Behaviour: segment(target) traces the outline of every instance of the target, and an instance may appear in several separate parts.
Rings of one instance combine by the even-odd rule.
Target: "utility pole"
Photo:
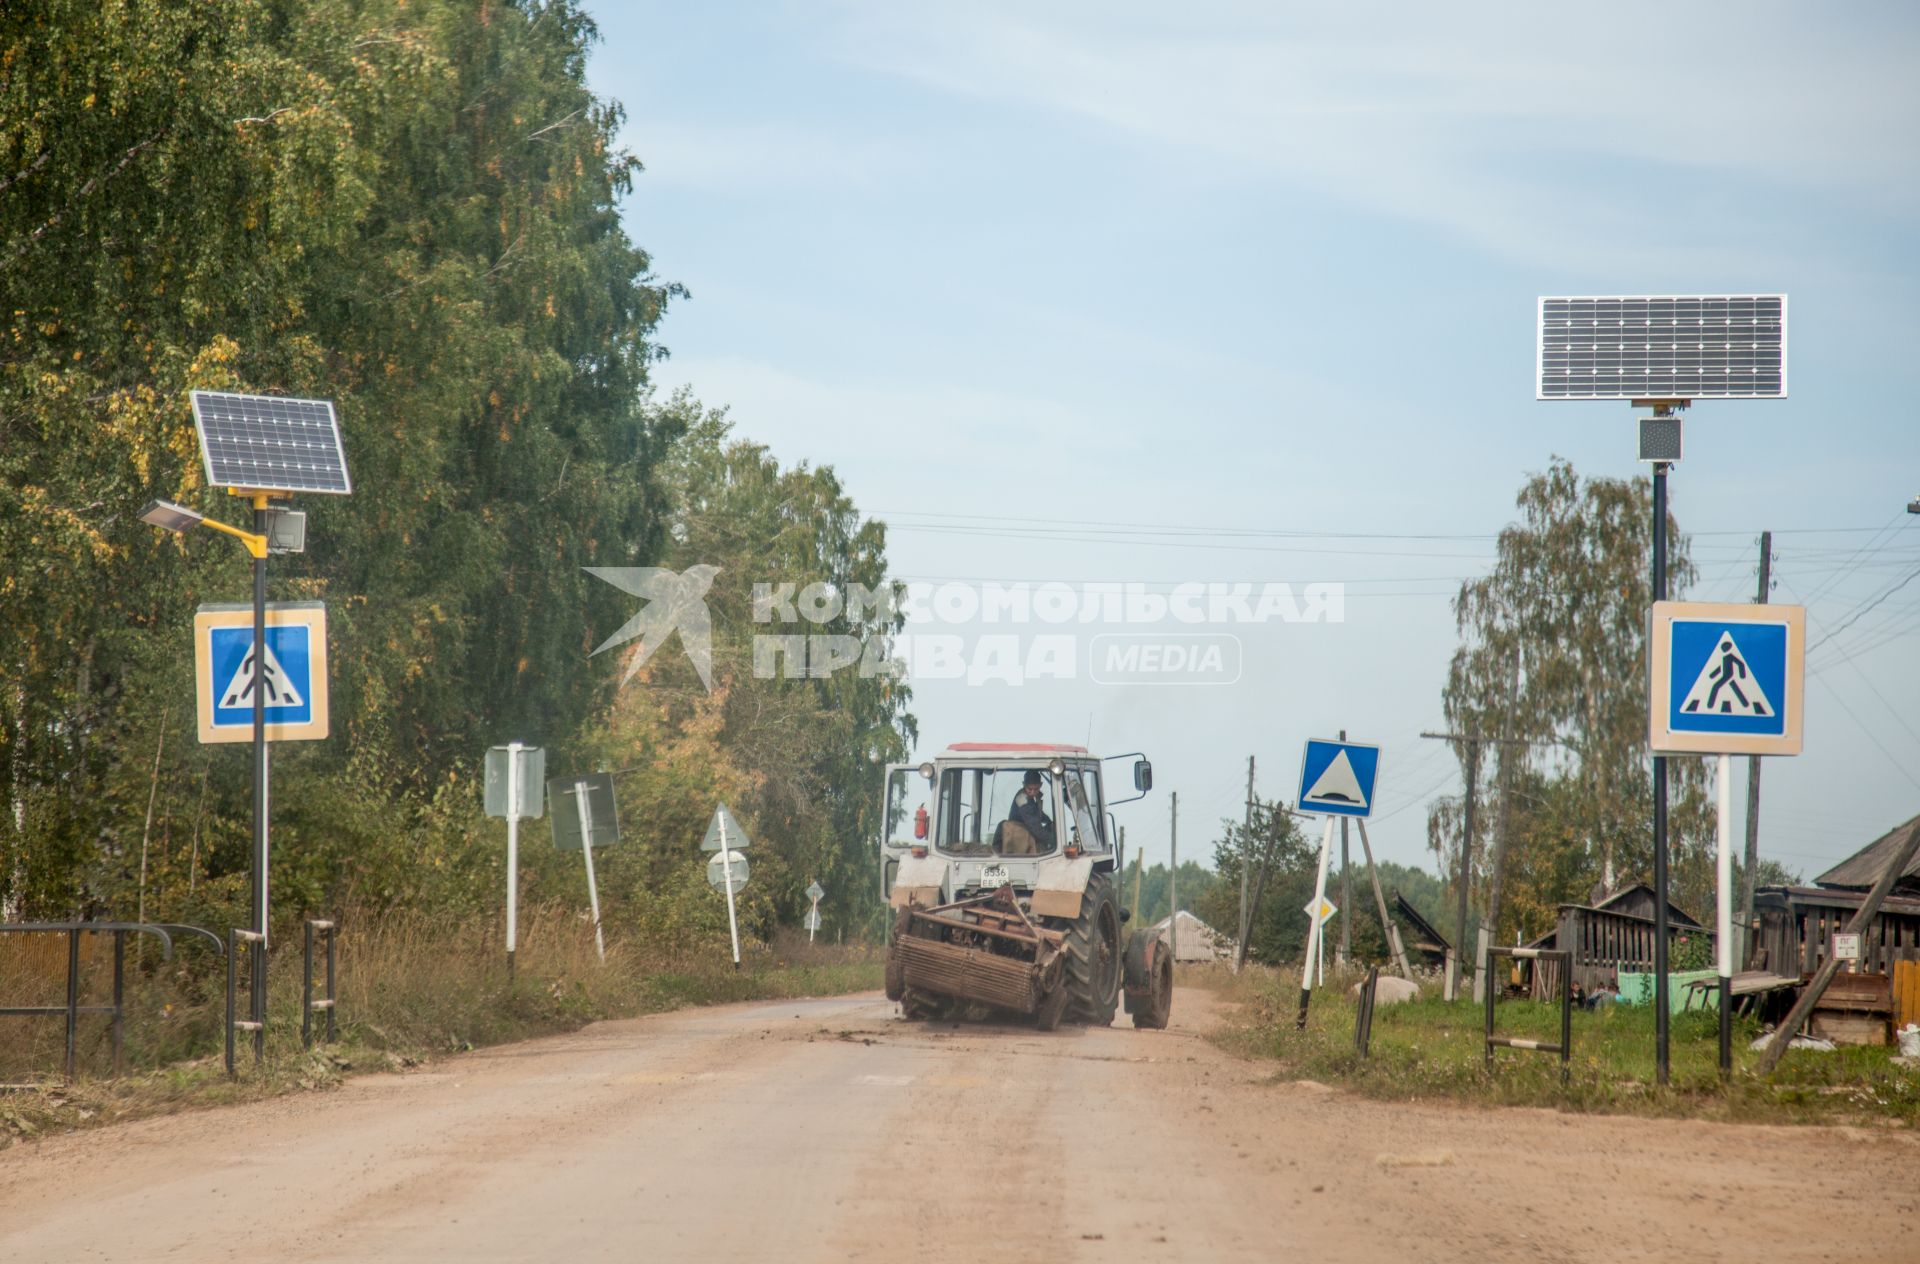
[[[1240,890],[1238,932],[1233,970],[1238,973],[1245,959],[1245,945],[1250,932],[1248,900],[1249,894],[1249,872],[1252,863],[1253,847],[1252,831],[1255,757],[1250,754],[1248,762],[1248,777],[1240,865]]]
[[[1487,908],[1487,924],[1492,934],[1498,933],[1511,819],[1510,806],[1510,756],[1513,743],[1502,743],[1496,757],[1496,774],[1499,791],[1499,807],[1489,885]],[[1514,710],[1518,695],[1520,668],[1520,651],[1517,646],[1510,665],[1508,698],[1509,714]]]
[[[1349,821],[1343,814],[1340,819],[1341,861],[1341,932],[1336,958],[1338,964],[1345,965],[1351,956],[1351,928],[1353,917],[1350,880]],[[1344,743],[1346,739],[1346,730],[1340,729],[1339,740]]]
[[[1742,893],[1740,926],[1737,939],[1741,951],[1735,967],[1740,967],[1749,955],[1746,950],[1747,939],[1751,932],[1757,882],[1760,789],[1762,758],[1750,755],[1747,800],[1745,856],[1745,873]],[[1760,541],[1759,577],[1756,604],[1768,604],[1770,594],[1771,530],[1761,532]]]
[[[1391,954],[1397,965],[1402,977],[1411,982],[1413,975],[1397,925],[1390,917],[1379,882],[1364,818],[1358,820],[1358,829],[1369,869],[1369,875],[1384,935]]]
[[[1170,824],[1170,863],[1169,884],[1170,888],[1169,951],[1176,965],[1178,960],[1177,947],[1178,912],[1177,889],[1177,825],[1178,791],[1171,793]]]
[[[1468,753],[1460,868],[1457,925],[1456,961],[1468,960],[1473,963],[1470,969],[1478,970],[1478,954],[1469,956],[1466,941],[1469,904],[1471,849],[1475,820],[1478,775],[1482,743],[1526,746],[1556,744],[1550,741],[1469,733],[1444,733],[1422,732],[1422,738],[1448,741],[1464,746]],[[1502,850],[1496,850],[1496,865],[1505,862]],[[1505,793],[1503,784],[1503,819]]]
[[[1450,741],[1464,746],[1467,752],[1464,807],[1458,874],[1458,910],[1456,922],[1455,961],[1468,960],[1466,942],[1469,911],[1469,890],[1471,871],[1471,852],[1475,822],[1476,798],[1481,742],[1488,740],[1479,735],[1423,732],[1422,738]]]

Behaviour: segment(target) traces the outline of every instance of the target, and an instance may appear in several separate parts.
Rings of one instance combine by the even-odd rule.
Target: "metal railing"
[[[264,1057],[265,1018],[263,989],[255,986],[253,981],[264,978],[266,936],[233,927],[230,931],[230,949],[227,955],[225,1046],[225,1068],[231,1078],[235,1073],[235,1031],[251,1031],[255,1064],[259,1066]],[[246,1021],[238,1019],[236,1013],[238,959],[244,946],[248,960],[250,1016]]]
[[[1494,1068],[1494,1048],[1502,1047],[1558,1054],[1561,1062],[1561,1078],[1563,1085],[1568,1082],[1570,1071],[1572,968],[1572,953],[1566,950],[1489,947],[1487,954],[1488,984],[1485,990],[1485,1067],[1490,1075]],[[1500,988],[1494,986],[1492,964],[1499,957],[1558,962],[1561,999],[1561,1029],[1559,1043],[1496,1035],[1494,1029],[1495,1005]]]
[[[212,932],[183,924],[97,922],[44,922],[0,924],[0,933],[62,933],[68,936],[66,1002],[58,1006],[0,1006],[0,1017],[65,1016],[64,1078],[69,1081],[74,1078],[77,1058],[78,1020],[81,1014],[110,1014],[113,1073],[117,1076],[123,1067],[125,1016],[125,938],[130,934],[151,934],[160,940],[165,960],[172,958],[173,934],[204,936],[222,954],[226,948]],[[80,936],[87,933],[113,934],[112,1004],[106,1005],[80,1005]]]
[[[313,1015],[315,1010],[324,1010],[326,1015],[325,1042],[331,1044],[337,1039],[336,1014],[336,958],[337,926],[332,920],[309,919],[305,923],[303,970],[303,1016],[302,1031],[303,1047],[311,1049]],[[322,1000],[313,999],[313,962],[316,931],[325,934],[325,994]]]

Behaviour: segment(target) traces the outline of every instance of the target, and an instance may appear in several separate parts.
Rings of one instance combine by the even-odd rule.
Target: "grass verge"
[[[879,988],[884,965],[878,948],[810,945],[800,936],[781,936],[772,945],[743,944],[742,969],[734,971],[725,942],[679,947],[609,937],[605,965],[598,960],[591,927],[570,910],[523,910],[514,979],[508,980],[497,923],[447,927],[413,915],[353,924],[340,935],[338,1042],[308,1050],[301,1043],[301,953],[298,935],[282,935],[270,965],[269,1025],[265,1061],[256,1068],[244,1042],[237,1058],[238,1077],[229,1080],[223,1066],[224,965],[210,953],[182,944],[169,963],[129,952],[124,1075],[111,1077],[107,1021],[103,1016],[81,1016],[78,1075],[72,1084],[61,1083],[64,1019],[1,1017],[0,1082],[27,1086],[0,1094],[0,1148],[51,1132],[330,1087],[354,1072],[403,1069],[438,1055],[576,1029],[593,1021],[724,1002],[834,995]],[[64,1004],[65,948],[61,939],[57,964],[43,947],[0,955],[0,994],[12,1005]],[[100,950],[83,969],[82,1004],[104,1003],[110,993],[110,956]]]
[[[1760,1055],[1747,1047],[1761,1032],[1751,1020],[1735,1017],[1732,1078],[1723,1084],[1718,1073],[1717,1016],[1709,1011],[1674,1014],[1670,1027],[1670,1085],[1656,1087],[1654,1015],[1650,1008],[1618,1005],[1573,1014],[1569,1080],[1562,1086],[1558,1055],[1496,1048],[1492,1074],[1485,1067],[1484,1010],[1468,1001],[1445,1003],[1431,982],[1418,1001],[1376,1008],[1369,1056],[1361,1059],[1353,1044],[1358,1005],[1348,992],[1359,973],[1328,974],[1327,987],[1314,991],[1306,1029],[1297,1031],[1298,974],[1250,966],[1240,977],[1212,967],[1182,973],[1182,985],[1211,987],[1234,1006],[1215,1040],[1235,1054],[1278,1062],[1282,1075],[1334,1082],[1365,1096],[1398,1102],[1428,1099],[1586,1111],[1778,1123],[1824,1123],[1908,1127],[1920,1122],[1920,1070],[1894,1061],[1891,1047],[1844,1047],[1830,1052],[1791,1050],[1771,1080],[1753,1074]],[[1495,1011],[1498,1034],[1558,1042],[1560,1016],[1557,1004],[1502,1000]]]

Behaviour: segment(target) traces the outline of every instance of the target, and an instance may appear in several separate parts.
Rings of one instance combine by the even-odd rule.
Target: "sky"
[[[1760,851],[1809,878],[1920,809],[1920,518],[1904,509],[1920,493],[1919,292],[1920,11],[1901,4],[1420,5],[854,3],[600,6],[591,84],[626,109],[623,142],[647,168],[623,208],[628,232],[689,295],[664,320],[659,389],[689,388],[785,462],[833,466],[862,511],[889,522],[889,564],[900,579],[1057,582],[1342,584],[1344,620],[1151,629],[1238,636],[1233,683],[1115,684],[1091,680],[1085,643],[1074,679],[915,679],[922,757],[955,740],[1055,740],[1153,757],[1156,790],[1119,814],[1150,862],[1167,857],[1170,793],[1179,791],[1182,854],[1209,860],[1220,819],[1240,816],[1250,754],[1263,798],[1295,799],[1304,739],[1338,733],[1383,745],[1372,835],[1377,855],[1430,868],[1425,805],[1461,786],[1451,751],[1418,735],[1442,727],[1441,690],[1458,637],[1450,602],[1463,580],[1486,573],[1522,482],[1561,456],[1585,476],[1637,476],[1635,412],[1626,402],[1537,402],[1532,379],[1539,295],[1787,293],[1790,397],[1698,403],[1688,414],[1671,504],[1703,575],[1693,599],[1752,601],[1760,531],[1774,530],[1774,599],[1810,607],[1805,753],[1764,772]],[[1745,760],[1736,761],[1736,836],[1744,830]]]

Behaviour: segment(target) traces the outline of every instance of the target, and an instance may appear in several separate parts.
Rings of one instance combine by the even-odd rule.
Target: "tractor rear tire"
[[[1125,1007],[1136,1029],[1164,1029],[1169,1023],[1173,988],[1173,961],[1171,952],[1152,930],[1135,931],[1127,946],[1125,963],[1128,983],[1125,996]]]
[[[1069,994],[1068,1021],[1093,1026],[1110,1026],[1117,1010],[1122,981],[1122,953],[1120,912],[1111,877],[1105,873],[1095,873],[1083,891],[1079,916],[1066,926],[1065,985]]]

